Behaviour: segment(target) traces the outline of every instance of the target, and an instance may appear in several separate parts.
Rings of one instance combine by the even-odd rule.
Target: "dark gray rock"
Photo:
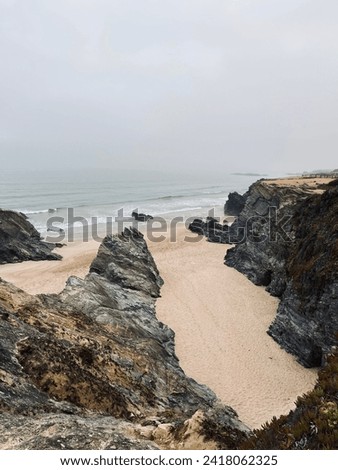
[[[216,218],[208,217],[205,222],[201,219],[194,219],[192,223],[189,224],[189,230],[193,232],[207,237],[208,241],[216,243],[229,243],[229,227],[226,223],[222,225]]]
[[[133,211],[132,213],[132,217],[136,220],[142,222],[144,222],[153,219],[153,216],[149,215],[150,214],[138,213],[137,211]]]
[[[94,272],[104,277],[111,282],[117,283],[125,288],[143,291],[149,294],[153,297],[158,297],[160,293],[160,289],[163,283],[152,256],[147,247],[146,243],[142,234],[135,229],[129,229],[125,228],[123,233],[119,235],[106,237],[100,247],[97,256],[91,265],[90,272]]]
[[[201,219],[194,219],[189,225],[189,230],[193,232],[198,234],[203,235],[205,234],[205,222]]]
[[[59,260],[63,258],[56,253],[52,253],[53,245],[42,241],[39,233],[29,221],[24,214],[12,211],[0,209],[0,264],[20,262],[30,260],[38,261],[39,260]]]
[[[333,346],[338,345],[337,337],[338,327],[338,186],[333,186],[322,195],[315,195],[309,198],[298,207],[293,217],[292,222],[294,229],[294,242],[290,245],[286,262],[287,284],[278,309],[276,318],[269,329],[269,334],[288,351],[296,354],[302,364],[309,367],[322,365]]]
[[[296,187],[277,187],[262,180],[251,185],[246,195],[245,205],[237,220],[231,225],[231,242],[237,246],[228,250],[225,259],[225,264],[236,269],[244,274],[257,285],[264,285],[272,295],[281,296],[286,286],[286,273],[285,269],[288,250],[293,238],[293,233],[290,221],[297,205],[311,194],[309,190]]]
[[[224,214],[232,216],[237,216],[240,214],[244,207],[245,203],[246,195],[242,195],[237,192],[232,192],[228,194],[228,199],[226,202],[224,206]]]

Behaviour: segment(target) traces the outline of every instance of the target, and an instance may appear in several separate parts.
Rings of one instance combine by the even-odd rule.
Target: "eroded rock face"
[[[140,426],[138,427],[125,421],[98,415],[87,416],[60,414],[41,414],[33,417],[4,413],[1,417],[1,449],[12,450],[38,449],[71,450],[81,449],[92,450],[106,450],[117,449],[121,450],[136,449],[159,449],[155,444],[141,434],[147,431]],[[20,431],[16,434],[13,428]]]
[[[338,342],[336,336],[338,329],[338,185],[328,190],[322,195],[314,195],[302,203],[297,209],[292,220],[295,233],[293,242],[289,248],[286,264],[286,287],[274,321],[269,329],[270,335],[289,352],[296,354],[305,366],[320,366],[325,361],[325,357]]]
[[[286,286],[286,259],[289,246],[292,242],[293,233],[290,221],[297,204],[311,195],[310,190],[293,187],[277,187],[263,181],[253,183],[246,194],[246,200],[244,208],[232,226],[232,241],[236,246],[228,250],[225,259],[225,264],[236,269],[244,274],[255,284],[266,286],[271,295],[281,296]]]
[[[163,283],[152,256],[145,243],[142,234],[135,229],[125,229],[122,234],[112,237],[106,237],[100,247],[97,255],[90,268],[90,272],[96,273],[113,283],[117,283],[123,287],[137,291],[142,291],[150,295],[155,298],[159,296],[161,287]]]
[[[59,255],[52,252],[54,245],[41,241],[40,235],[24,214],[12,211],[0,209],[0,264],[20,262],[30,260],[59,260],[63,258]]]
[[[277,187],[261,181],[251,186],[247,194],[245,206],[232,229],[245,227],[246,235],[238,245],[228,251],[225,257],[225,263],[243,273],[255,284],[265,286],[270,293],[281,298],[276,318],[269,330],[269,334],[284,348],[295,355],[302,364],[309,367],[321,365],[325,356],[333,346],[337,344],[335,335],[338,330],[338,254],[337,247],[338,239],[337,220],[338,208],[337,199],[338,189],[337,185],[331,184],[323,194],[313,194],[308,188],[286,187]],[[277,208],[276,217],[269,218],[270,208]],[[268,223],[264,223],[264,218],[269,219]]]
[[[249,432],[231,408],[221,405],[212,391],[188,378],[181,369],[174,348],[174,332],[156,319],[155,304],[162,282],[142,235],[138,231],[126,230],[122,235],[105,238],[85,280],[71,277],[61,295],[29,295],[4,281],[0,281],[0,410],[6,418],[0,421],[0,448],[60,448],[61,443],[67,448],[147,448],[151,447],[190,448],[194,445],[202,449],[210,445],[210,440],[202,425],[195,440],[185,434],[185,423],[198,411],[203,417],[202,421],[209,423],[207,429],[214,425],[228,435],[230,447],[235,448]],[[86,429],[93,434],[93,443],[89,443]],[[74,422],[78,423],[75,434],[71,430]],[[219,446],[216,436],[212,445]],[[34,438],[28,431],[34,429]],[[109,425],[113,436],[108,435]],[[21,435],[23,440],[15,439]]]
[[[233,193],[229,193],[228,198],[224,206],[224,214],[232,216],[238,216],[244,208],[245,203],[246,195],[242,195],[236,192],[231,192]]]

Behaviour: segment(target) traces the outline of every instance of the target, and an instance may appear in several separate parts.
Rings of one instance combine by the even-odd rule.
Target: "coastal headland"
[[[204,422],[220,423],[218,411],[206,419],[207,408],[217,409],[215,399],[207,390],[211,389],[220,401],[221,406],[235,408],[241,422],[229,412],[228,425],[238,433],[238,443],[242,442],[247,429],[242,422],[251,428],[258,428],[275,416],[288,413],[294,408],[297,397],[313,389],[317,378],[318,368],[303,368],[295,356],[280,346],[267,331],[275,321],[281,297],[275,283],[267,293],[265,284],[254,278],[256,259],[257,251],[252,255],[253,268],[243,254],[250,248],[241,243],[234,248],[223,243],[212,243],[202,236],[190,242],[192,233],[182,223],[177,229],[175,242],[169,235],[161,242],[150,241],[144,233],[151,256],[147,258],[143,237],[136,234],[136,245],[131,241],[132,233],[127,233],[118,241],[101,245],[92,239],[86,243],[76,242],[55,249],[54,253],[62,255],[63,259],[54,261],[28,261],[0,266],[0,278],[15,285],[15,289],[2,280],[0,302],[7,315],[15,315],[15,309],[21,305],[21,320],[36,327],[35,312],[29,321],[27,306],[42,303],[39,308],[46,311],[65,308],[69,309],[72,302],[94,321],[115,327],[114,319],[107,321],[109,315],[137,307],[146,312],[140,316],[146,322],[137,326],[142,330],[148,323],[147,314],[156,315],[155,329],[162,324],[168,325],[175,334],[175,348],[171,345],[169,354],[174,354],[183,370],[181,374],[175,361],[171,365],[180,377],[189,377],[209,388],[197,390],[193,384],[187,393],[187,400],[192,404],[192,395],[200,397],[191,409],[199,412],[191,426],[198,428],[190,442],[186,435],[186,428],[173,429],[172,420],[157,419],[158,424],[148,428],[142,423],[141,430],[155,445],[177,447],[180,438],[186,441],[185,448],[211,448],[218,445],[217,440],[200,429]],[[292,179],[268,180],[256,183],[249,190],[239,220],[259,201],[261,209],[265,198],[278,194],[278,204],[283,207],[300,203],[310,197],[322,198],[333,179]],[[67,380],[67,372],[62,371],[61,375],[35,380],[35,386],[67,402],[67,394],[63,389]],[[26,374],[34,374],[33,363],[40,359],[23,357]],[[93,408],[80,393],[78,402],[73,404]],[[140,445],[140,436],[135,429],[128,434],[139,440],[126,446]],[[245,260],[243,269],[233,269],[237,258]],[[120,314],[115,334],[123,328],[124,316]],[[186,412],[176,411],[185,423],[189,416]],[[57,376],[59,385],[45,386]],[[133,327],[129,326],[125,325],[133,342]],[[121,406],[117,419],[125,419]],[[140,293],[138,299],[131,297],[134,290]],[[96,393],[100,394],[100,385],[95,381]],[[106,282],[118,290],[113,294]],[[148,372],[151,361],[142,365]],[[174,337],[169,335],[164,341],[172,342]],[[231,262],[227,262],[227,250],[231,255]],[[50,321],[44,316],[45,328]],[[6,380],[10,382],[10,374],[7,370]],[[135,414],[136,408],[129,407],[131,413]],[[169,392],[165,388],[161,392],[164,396]],[[16,288],[23,289],[27,294],[20,293]],[[88,344],[89,337],[80,339]],[[63,333],[56,333],[62,341]],[[141,405],[145,413],[148,405]],[[174,406],[185,408],[183,403]],[[123,359],[121,349],[117,354]],[[150,294],[149,301],[143,296]],[[92,350],[90,362],[94,361]],[[66,323],[62,328],[71,328]],[[128,298],[127,305],[122,298]],[[123,425],[119,432],[125,432]],[[124,352],[131,360],[130,353]],[[147,279],[153,279],[149,285]]]

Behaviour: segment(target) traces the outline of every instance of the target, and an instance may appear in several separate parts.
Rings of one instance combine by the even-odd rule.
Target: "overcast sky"
[[[287,172],[338,167],[338,0],[34,0],[0,0],[0,162],[2,168],[42,166],[48,168],[77,165],[118,168],[190,169],[225,171]]]

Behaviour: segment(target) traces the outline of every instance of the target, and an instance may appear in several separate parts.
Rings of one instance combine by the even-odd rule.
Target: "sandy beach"
[[[305,369],[297,363],[295,359],[280,348],[265,332],[274,317],[278,302],[261,288],[254,285],[243,275],[222,263],[227,246],[210,243],[203,239],[196,243],[196,236],[181,227],[178,231],[177,241],[149,242],[149,246],[165,283],[162,289],[162,296],[157,302],[157,314],[160,320],[169,325],[176,332],[176,351],[185,372],[196,380],[209,386],[223,402],[237,410],[241,419],[251,427],[258,427],[271,418],[287,412],[292,408],[296,397],[312,388],[316,379],[316,370]],[[56,293],[61,291],[69,275],[85,276],[99,246],[98,242],[91,241],[86,243],[76,242],[57,250],[64,257],[62,261],[29,262],[0,266],[0,277],[31,293]],[[186,236],[193,238],[195,242],[183,240]]]

